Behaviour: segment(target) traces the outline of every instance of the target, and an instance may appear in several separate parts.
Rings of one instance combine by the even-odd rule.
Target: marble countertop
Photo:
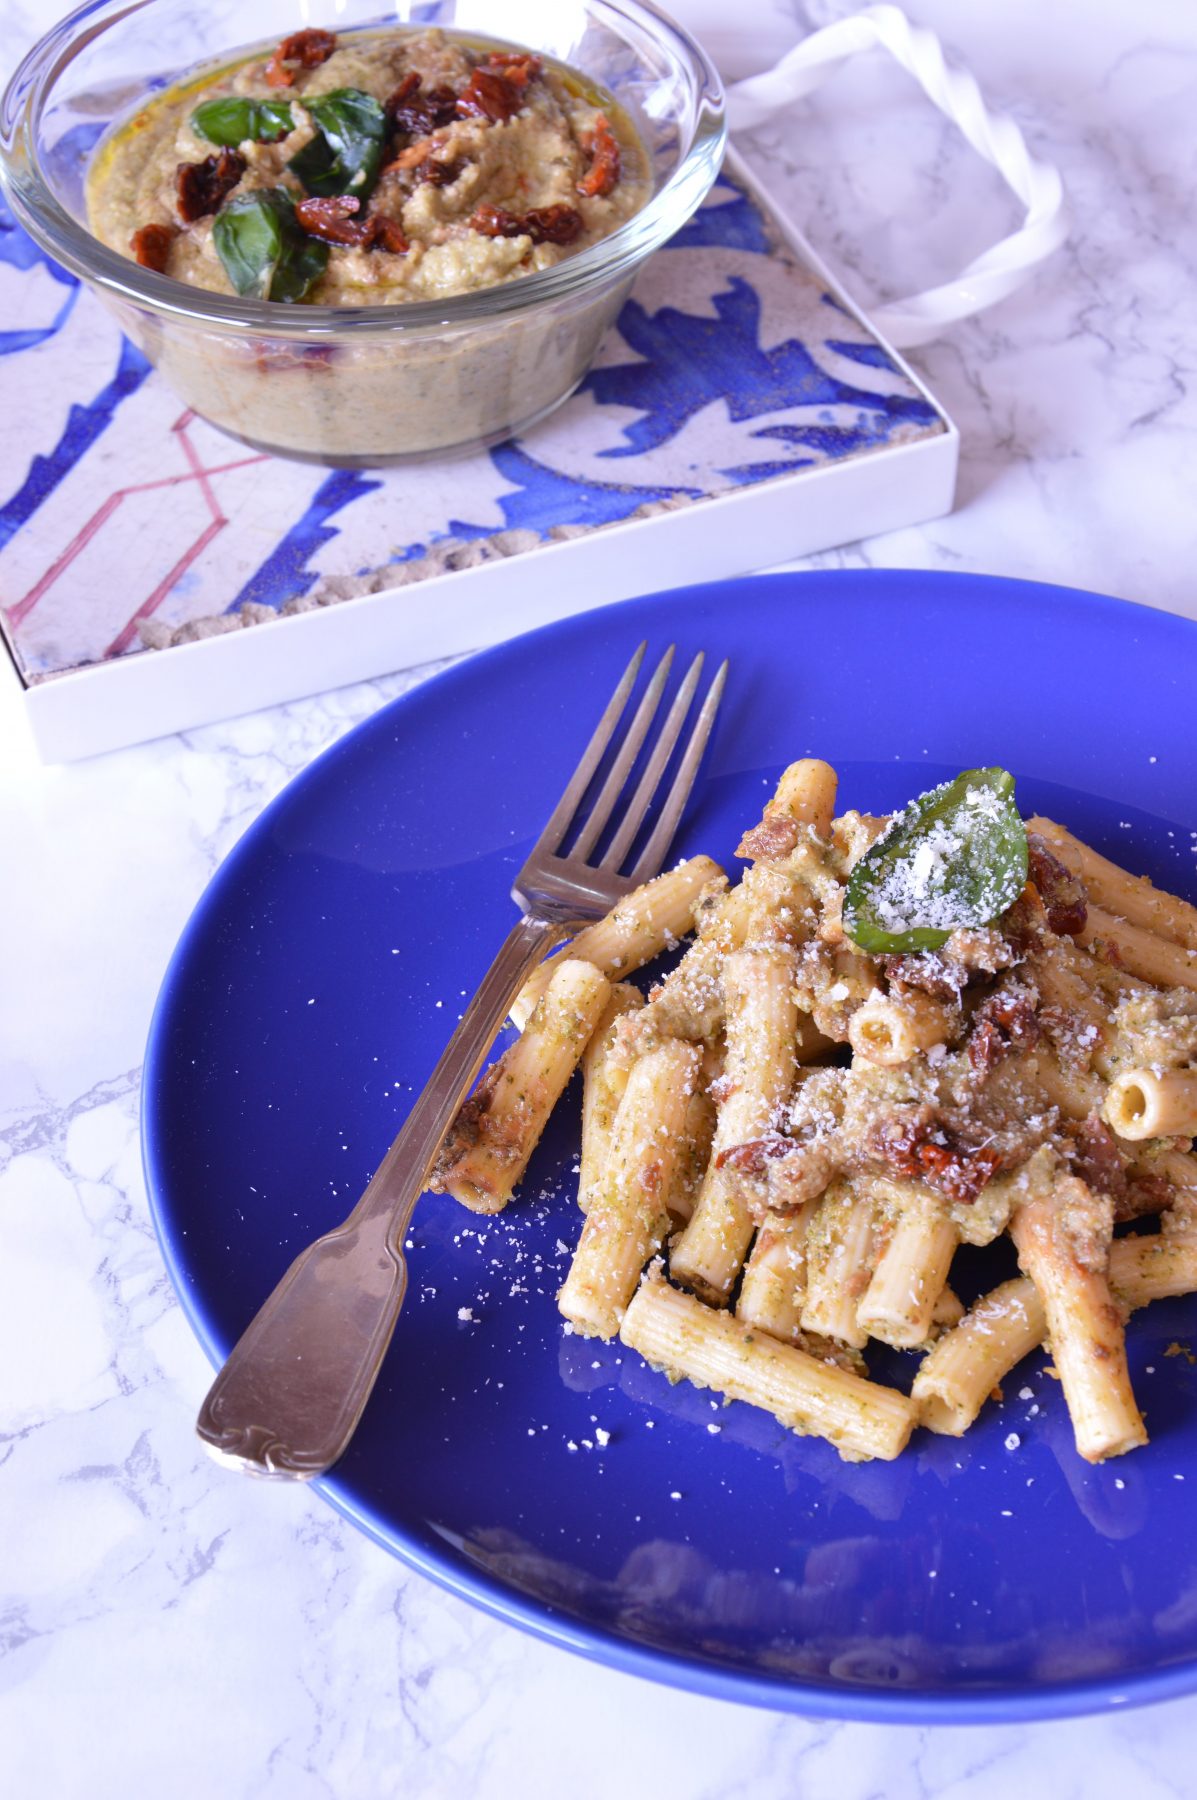
[[[400,1792],[406,1800],[570,1793],[574,1800],[658,1795],[993,1800],[1010,1792],[1146,1800],[1189,1792],[1197,1699],[1092,1720],[999,1728],[889,1728],[808,1722],[697,1699],[581,1662],[490,1620],[388,1559],[303,1488],[264,1491],[218,1471],[197,1448],[191,1421],[210,1371],[172,1296],[149,1221],[137,1146],[138,1076],[151,1006],[170,950],[205,881],[264,803],[331,740],[430,671],[418,670],[64,769],[37,765],[11,687],[0,696],[0,937],[7,948],[0,993],[0,1515],[4,1522],[0,1751],[8,1792],[53,1797],[361,1796]],[[1072,583],[1197,616],[1192,495],[1197,485],[1197,407],[1190,395],[1195,274],[1190,197],[1197,168],[1197,17],[1179,0],[1050,9],[1037,0],[910,0],[911,15],[935,29],[1066,177],[1074,236],[1021,293],[911,357],[962,429],[958,506],[951,517],[813,558],[815,565],[958,568]],[[755,165],[861,300],[930,285],[1016,223],[1012,199],[892,65],[873,60],[842,75],[791,119],[743,141]],[[749,0],[733,13],[711,0],[674,0],[733,76],[768,64],[802,28],[855,9],[829,0]],[[10,54],[48,21],[41,0],[3,6]]]

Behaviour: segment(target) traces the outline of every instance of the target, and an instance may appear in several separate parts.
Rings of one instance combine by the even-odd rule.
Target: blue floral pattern
[[[297,601],[321,581],[411,563],[441,548],[521,532],[520,548],[565,528],[599,529],[663,500],[700,503],[704,497],[943,430],[942,419],[886,351],[800,262],[748,191],[724,175],[700,210],[644,270],[592,370],[572,400],[531,434],[454,465],[451,482],[437,465],[368,474],[322,470],[244,452],[180,406],[90,293],[39,251],[6,211],[0,210],[0,285],[9,327],[0,333],[12,412],[31,421],[0,450],[0,593],[6,633],[30,679],[139,649],[147,619],[179,626],[251,603],[276,609]]]

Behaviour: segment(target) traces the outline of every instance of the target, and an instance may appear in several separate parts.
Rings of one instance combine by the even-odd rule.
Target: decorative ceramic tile
[[[9,646],[27,685],[56,674],[483,563],[613,524],[858,457],[947,429],[943,417],[863,325],[813,275],[753,195],[724,175],[694,218],[647,264],[591,372],[568,403],[530,434],[464,460],[372,472],[323,469],[250,452],[184,409],[90,293],[44,256],[5,213],[0,238],[0,292],[11,327],[2,334],[8,416],[25,422],[0,447],[0,602]]]

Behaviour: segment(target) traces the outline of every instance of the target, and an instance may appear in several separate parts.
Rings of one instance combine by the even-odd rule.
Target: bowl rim
[[[651,0],[583,0],[588,12],[626,22],[664,42],[689,70],[694,89],[695,121],[692,139],[670,177],[639,211],[604,239],[552,267],[515,280],[445,299],[372,306],[288,305],[215,293],[149,270],[104,244],[66,210],[41,176],[32,130],[50,86],[77,53],[109,26],[159,3],[153,0],[83,0],[35,43],[14,71],[0,99],[0,177],[18,221],[54,259],[87,282],[123,302],[200,325],[289,339],[402,331],[408,333],[478,324],[528,312],[540,305],[611,285],[630,273],[693,215],[716,179],[727,140],[723,85],[717,70],[697,40]],[[396,29],[416,28],[413,22],[396,22]]]

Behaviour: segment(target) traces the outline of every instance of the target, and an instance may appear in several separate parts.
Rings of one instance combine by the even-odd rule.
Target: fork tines
[[[610,824],[644,746],[666,690],[675,650],[672,644],[662,656],[617,746],[613,761],[585,817],[579,820],[579,809],[604,756],[612,745],[641,668],[647,647],[643,642],[634,654],[602,716],[577,769],[539,841],[536,852],[583,863],[619,875],[649,815],[649,811],[680,738],[696,692],[705,657],[698,652],[688,668],[601,858],[594,864],[592,853]],[[720,702],[728,667],[724,661],[707,691],[679,764],[644,849],[625,879],[636,884],[656,874],[662,865],[692,787]],[[574,843],[566,849],[566,840],[573,825],[580,825]]]

